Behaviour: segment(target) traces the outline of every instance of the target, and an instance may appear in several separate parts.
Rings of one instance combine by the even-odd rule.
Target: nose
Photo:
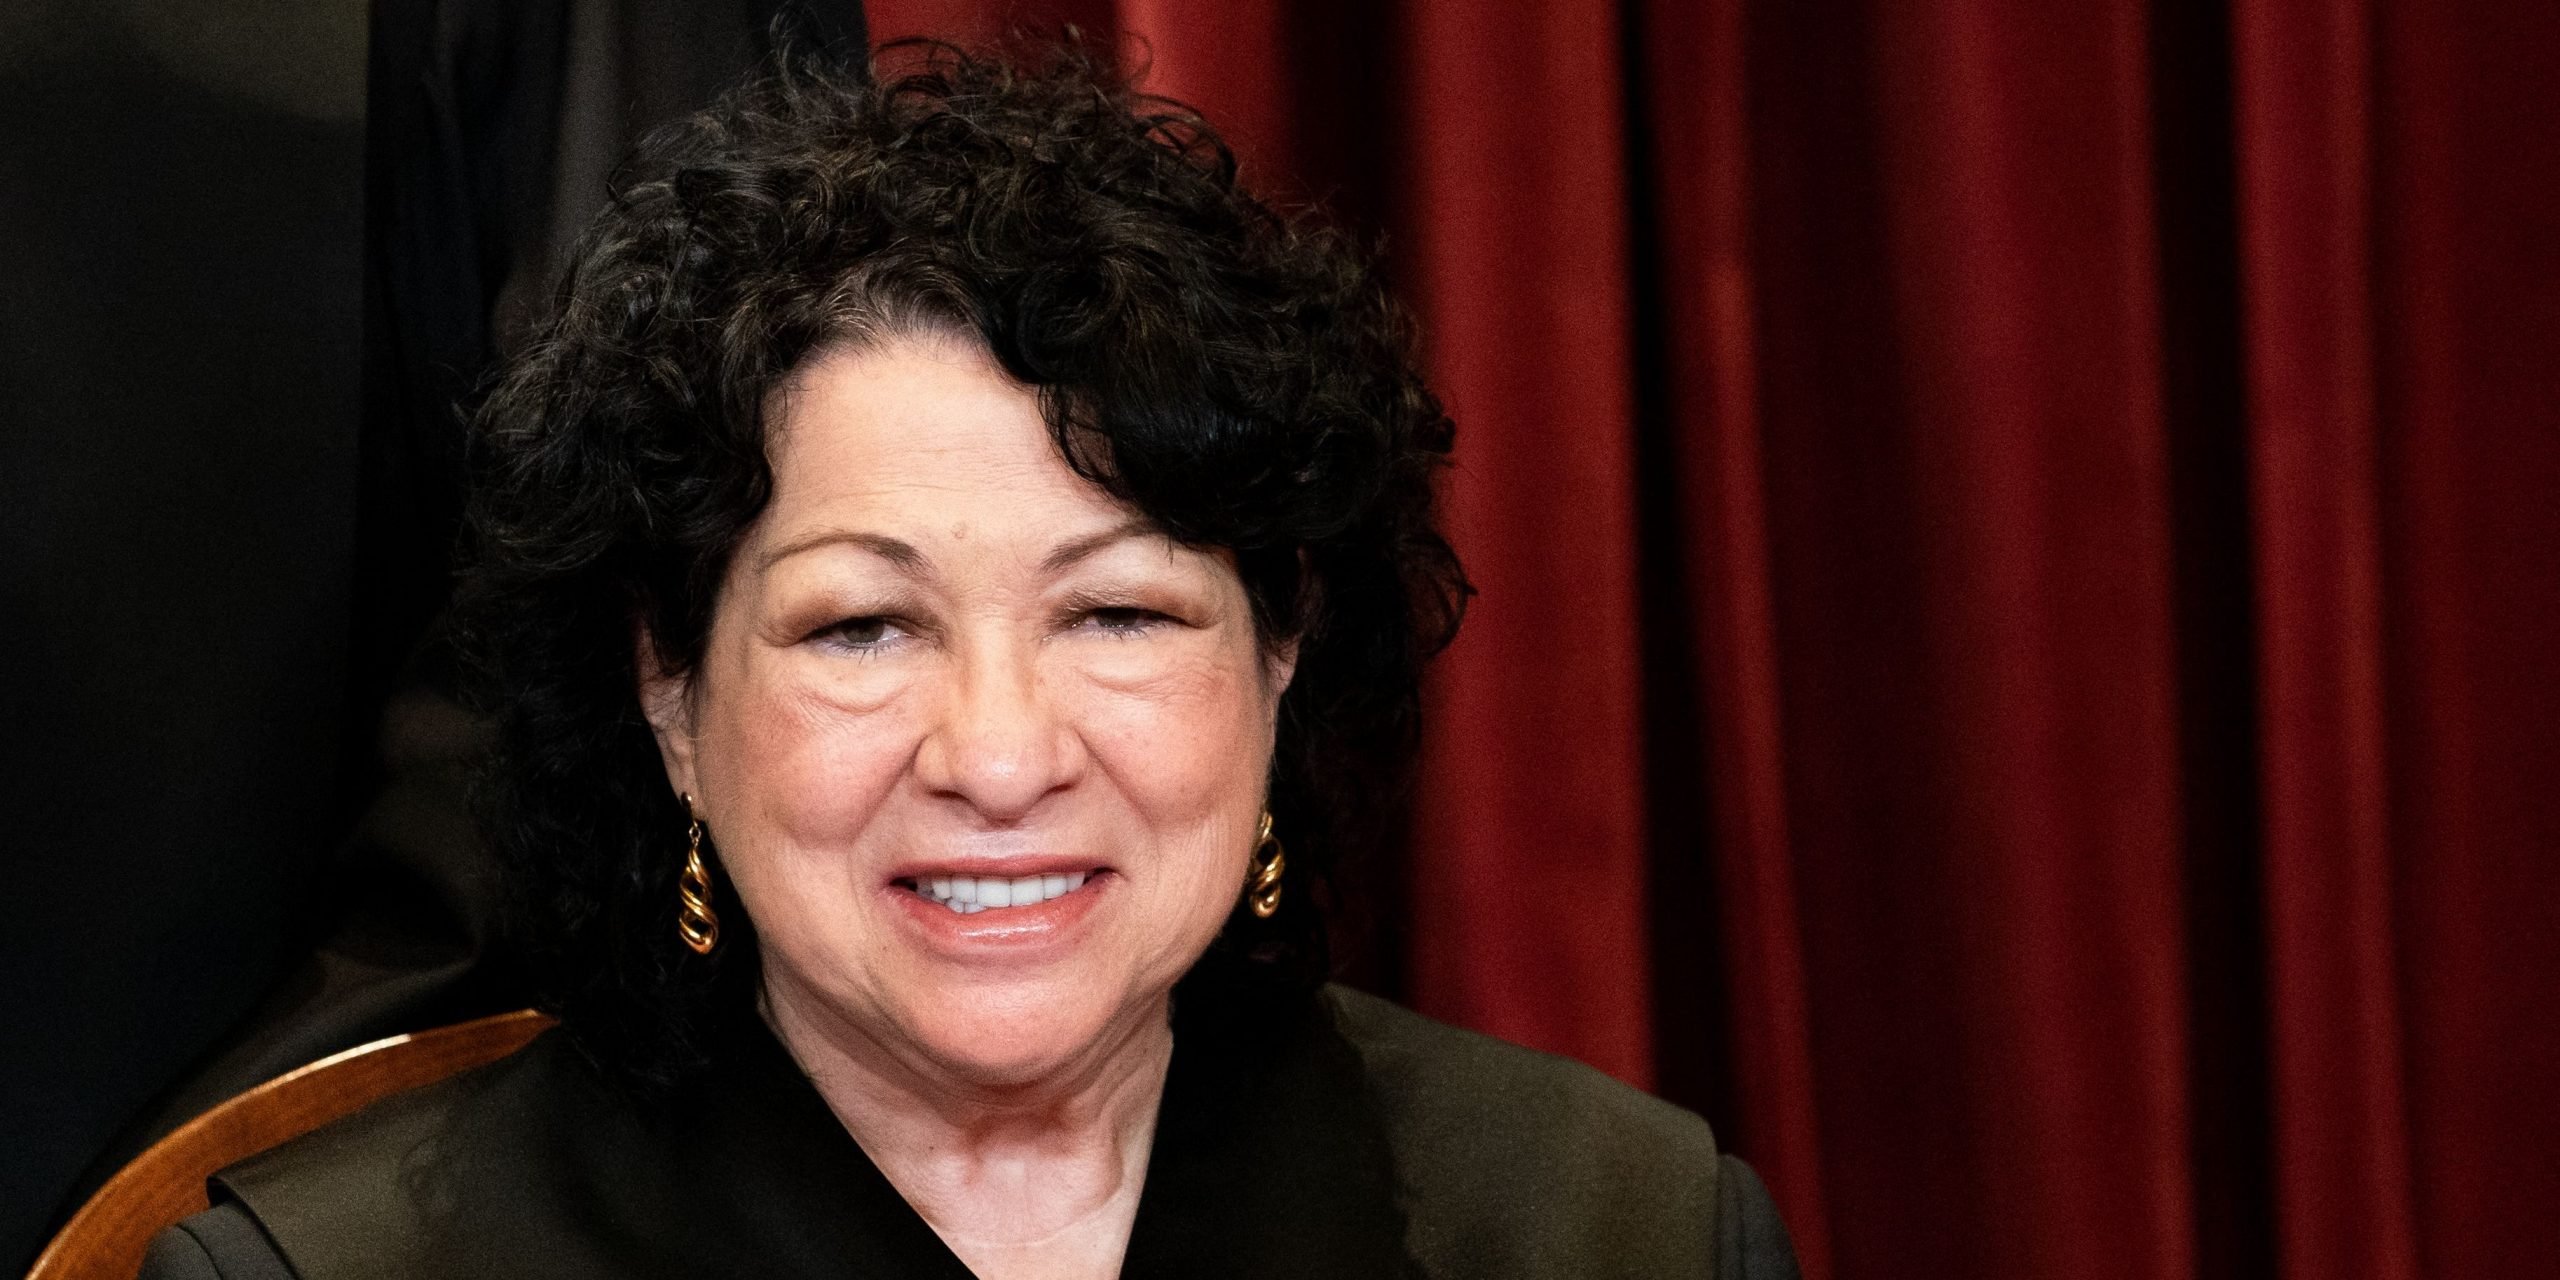
[[[1026,819],[1044,798],[1073,784],[1086,764],[1082,743],[1044,686],[1036,659],[1036,643],[984,637],[960,646],[940,712],[919,746],[915,759],[917,777],[932,793],[962,802],[987,823],[1006,826]]]

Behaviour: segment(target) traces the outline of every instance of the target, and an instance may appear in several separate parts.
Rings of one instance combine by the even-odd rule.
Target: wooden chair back
[[[188,1122],[124,1166],[81,1207],[40,1255],[27,1280],[134,1280],[152,1237],[182,1219],[208,1207],[207,1180],[216,1171],[350,1114],[379,1099],[433,1082],[511,1054],[553,1023],[551,1018],[531,1010],[520,1010],[413,1034],[386,1038],[321,1059],[232,1098]]]

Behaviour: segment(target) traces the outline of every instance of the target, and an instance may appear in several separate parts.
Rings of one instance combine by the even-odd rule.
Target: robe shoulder
[[[215,1207],[170,1229],[188,1236],[220,1277],[320,1277],[557,1274],[562,1276],[663,1273],[649,1259],[608,1255],[596,1249],[621,1233],[579,1232],[575,1248],[547,1228],[561,1221],[563,1172],[613,1170],[630,1178],[617,1203],[663,1203],[645,1160],[618,1165],[617,1157],[648,1147],[632,1109],[618,1104],[603,1081],[555,1030],[503,1060],[387,1099],[220,1172],[211,1181]],[[181,1241],[166,1233],[154,1243],[177,1264],[194,1262]],[[204,1272],[166,1269],[169,1280]]]
[[[1731,1280],[1776,1280],[1796,1274],[1784,1233],[1761,1185],[1740,1162],[1721,1155],[1704,1119],[1573,1061],[1445,1025],[1383,1000],[1336,986],[1324,991],[1339,1032],[1360,1057],[1370,1099],[1388,1136],[1406,1212],[1409,1250],[1433,1275],[1721,1276]]]

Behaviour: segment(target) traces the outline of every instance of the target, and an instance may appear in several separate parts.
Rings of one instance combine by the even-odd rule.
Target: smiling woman
[[[1400,313],[1342,239],[1254,201],[1208,127],[1068,48],[1028,68],[927,47],[909,74],[879,83],[794,64],[647,150],[581,246],[555,314],[482,409],[467,635],[501,745],[488,775],[488,826],[525,907],[524,939],[562,1027],[501,1064],[389,1102],[221,1174],[215,1208],[161,1238],[150,1274],[1172,1276],[1784,1275],[1793,1267],[1759,1185],[1689,1116],[1578,1066],[1449,1029],[1324,982],[1327,873],[1386,831],[1413,748],[1421,664],[1454,630],[1466,589],[1431,512],[1451,426],[1416,374]]]
[[[818,354],[777,394],[770,501],[740,544],[702,655],[687,675],[644,674],[645,698],[674,790],[694,796],[762,946],[765,1013],[815,1072],[867,1095],[854,1114],[916,1114],[951,1080],[1026,1100],[1170,1051],[1164,996],[1217,936],[1250,873],[1282,697],[1294,671],[1296,640],[1263,641],[1230,551],[1179,544],[1065,465],[1031,391],[1006,375],[971,336],[929,329]]]

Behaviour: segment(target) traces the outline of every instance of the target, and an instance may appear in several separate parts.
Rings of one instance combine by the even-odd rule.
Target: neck
[[[897,1048],[816,1000],[768,979],[763,1016],[853,1138],[912,1207],[982,1277],[1116,1275],[1136,1213],[1173,1045],[1167,1001],[1128,1019],[1064,1069],[1032,1081],[971,1080]]]

